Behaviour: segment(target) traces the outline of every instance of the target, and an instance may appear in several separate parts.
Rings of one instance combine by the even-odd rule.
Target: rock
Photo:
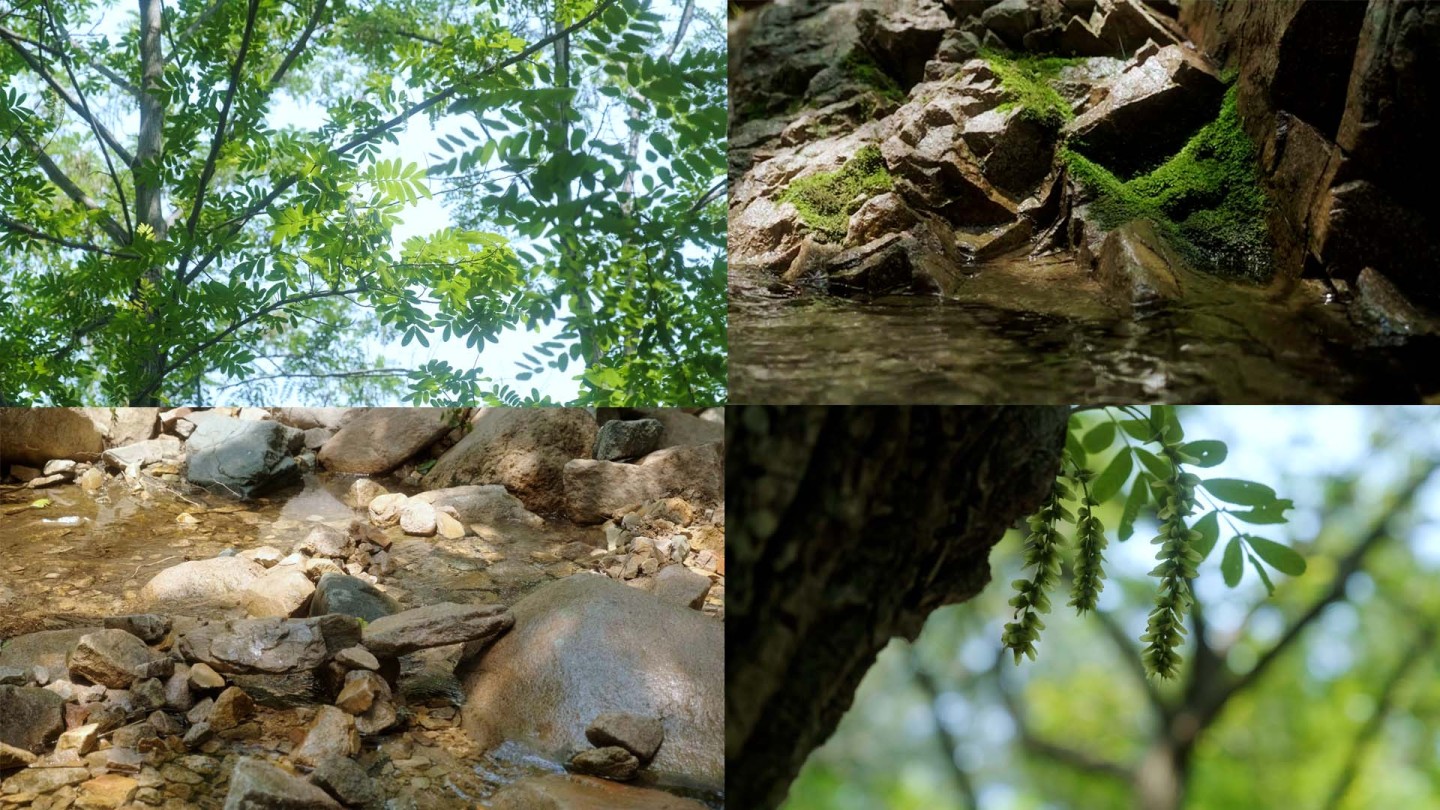
[[[1372,268],[1367,267],[1360,272],[1355,284],[1355,295],[1351,305],[1352,317],[1384,336],[1405,336],[1435,334],[1440,333],[1440,320],[1434,315],[1423,311],[1410,301],[1387,279]]]
[[[356,727],[359,733],[364,736],[371,736],[382,733],[396,726],[399,721],[399,716],[392,701],[376,699],[369,710],[355,717]]]
[[[164,684],[157,678],[148,678],[135,681],[130,690],[136,708],[143,712],[153,711],[159,709],[165,705],[166,700]]]
[[[980,160],[983,177],[996,188],[1014,195],[1028,195],[1050,173],[1058,134],[1054,127],[1038,122],[1017,106],[1007,109],[995,108],[968,118],[961,125],[961,136],[973,154]]]
[[[43,470],[43,475],[48,476],[60,475],[69,480],[74,478],[78,465],[74,460],[66,459],[53,459],[45,463]]]
[[[340,529],[324,524],[320,524],[313,527],[302,540],[295,545],[292,550],[314,556],[334,558],[344,558],[352,551],[352,544],[350,535]]]
[[[486,652],[463,661],[458,672],[465,687],[464,728],[485,751],[507,740],[518,740],[559,761],[567,760],[575,751],[590,746],[584,735],[589,722],[606,711],[664,718],[664,742],[650,767],[658,774],[716,791],[724,785],[724,625],[698,612],[667,604],[644,592],[594,574],[580,574],[539,587],[511,608],[516,625]]]
[[[284,709],[327,702],[327,689],[318,670],[304,670],[295,672],[277,673],[238,673],[230,677],[233,684],[244,690],[258,704],[277,709]]]
[[[70,656],[68,663],[69,672],[92,683],[100,684],[115,689],[127,689],[135,679],[140,669],[147,666],[154,657],[152,651],[139,639],[124,630],[110,629],[90,633],[80,638]]]
[[[385,680],[373,671],[357,670],[347,673],[344,687],[336,699],[336,705],[344,711],[352,715],[360,715],[368,711],[377,700],[388,700],[391,696],[391,692]]]
[[[240,757],[230,776],[230,784],[223,810],[341,810],[341,806],[321,789],[262,760],[251,757]]]
[[[634,464],[576,459],[565,466],[564,488],[567,514],[576,523],[598,523],[616,515],[626,506],[676,495],[703,506],[718,504],[722,498],[722,447],[717,444],[668,448],[651,454]]]
[[[1134,221],[1118,228],[1105,237],[1097,264],[1096,277],[1104,287],[1108,298],[1124,311],[1143,309],[1179,298],[1182,292],[1177,272],[1183,261],[1161,239],[1150,222]]]
[[[856,248],[895,233],[907,230],[919,222],[919,215],[895,192],[887,192],[866,201],[850,218],[848,230],[842,246],[846,248]]]
[[[247,612],[251,617],[288,617],[305,615],[311,598],[315,591],[315,586],[300,568],[293,566],[277,566],[247,586],[243,603]]]
[[[200,722],[191,726],[183,737],[182,742],[185,747],[192,750],[198,748],[214,738],[214,731],[208,722]]]
[[[74,806],[83,810],[112,810],[128,803],[134,798],[139,786],[136,779],[113,773],[106,773],[81,783],[77,787],[78,795]]]
[[[360,640],[358,622],[353,618],[332,614],[308,619],[260,619],[217,622],[193,629],[180,636],[179,649],[187,660],[202,662],[223,673],[287,673],[314,669],[335,652],[358,644]]]
[[[0,408],[0,456],[8,463],[41,466],[53,459],[96,460],[103,451],[111,414],[110,409],[58,408]]]
[[[339,614],[356,617],[370,622],[399,611],[398,603],[374,585],[362,579],[344,574],[327,573],[320,578],[311,607],[311,617],[329,614]]]
[[[91,778],[89,770],[83,767],[55,767],[51,768],[29,768],[5,779],[2,792],[8,794],[43,794],[52,792],[64,787],[78,784]]]
[[[672,565],[661,569],[655,579],[652,592],[657,598],[670,603],[697,610],[701,609],[712,584],[709,577],[690,571],[682,565]]]
[[[645,767],[653,760],[664,739],[663,723],[657,718],[617,712],[606,712],[596,717],[587,728],[585,733],[587,740],[598,748],[618,746],[636,757],[640,767]]]
[[[392,657],[422,649],[466,642],[487,642],[508,630],[513,624],[514,618],[502,605],[463,605],[451,603],[440,603],[410,610],[377,619],[366,624],[362,631],[363,646],[379,657]]]
[[[391,493],[377,496],[370,501],[367,510],[370,521],[376,525],[382,527],[395,525],[399,522],[401,509],[410,499],[402,493]]]
[[[417,536],[433,536],[437,531],[434,505],[412,498],[400,509],[399,522],[402,531],[408,535]]]
[[[0,742],[0,771],[26,767],[36,761],[36,755],[24,749]]]
[[[207,697],[195,704],[186,714],[186,718],[190,723],[195,724],[206,722],[210,716],[214,707],[214,699]]]
[[[240,725],[254,713],[254,701],[243,689],[232,686],[227,688],[217,697],[206,721],[217,732],[233,728]]]
[[[1020,48],[1025,35],[1040,24],[1040,14],[1030,0],[1003,0],[987,8],[981,15],[981,20],[985,26],[998,35],[1005,43],[1013,48]]]
[[[319,451],[333,437],[334,432],[325,428],[316,427],[304,430],[304,448],[314,451]]]
[[[17,481],[28,484],[33,481],[39,478],[42,474],[40,470],[36,468],[18,464],[12,464],[10,467],[10,475]]]
[[[613,810],[620,807],[629,810],[705,810],[706,806],[696,801],[657,790],[636,787],[592,777],[548,774],[541,776],[528,776],[507,785],[497,792],[489,805],[492,810]]]
[[[262,546],[241,551],[238,556],[243,558],[253,560],[268,569],[278,564],[286,555],[273,546]]]
[[[83,636],[104,628],[96,627],[35,632],[10,639],[0,648],[0,667],[19,669],[33,674],[37,667],[46,671],[45,677],[40,683],[48,683],[53,673],[57,676],[67,672],[67,660],[70,652]]]
[[[965,98],[959,89],[941,92],[933,97],[921,96],[901,107],[885,124],[893,133],[880,144],[881,153],[894,180],[896,190],[907,203],[918,210],[935,212],[954,225],[987,226],[1005,223],[1014,219],[1016,205],[991,185],[982,172],[980,158],[974,155],[961,136],[968,113],[964,110]]]
[[[163,462],[178,463],[185,458],[181,442],[177,437],[167,435],[161,437],[106,450],[103,455],[103,460],[113,469],[122,470],[133,465],[142,467]]]
[[[63,475],[50,475],[31,479],[27,484],[28,488],[39,489],[63,483],[66,479]]]
[[[275,420],[283,424],[303,431],[315,428],[321,428],[332,431],[338,431],[365,410],[360,408],[325,408],[287,407],[275,409],[273,415]]]
[[[131,634],[148,644],[157,643],[163,639],[169,631],[171,626],[170,617],[156,614],[136,614],[108,617],[104,618],[103,623],[105,628],[122,630]]]
[[[164,687],[164,706],[171,711],[188,712],[194,705],[194,696],[191,686],[191,668],[187,665],[177,665],[173,673],[166,681]]]
[[[94,750],[98,742],[99,725],[91,723],[72,729],[61,734],[55,743],[55,753],[70,752],[77,756],[83,756]]]
[[[436,535],[449,540],[458,540],[463,539],[467,531],[465,525],[449,511],[436,510],[435,517]]]
[[[64,698],[42,688],[27,686],[0,686],[0,707],[4,707],[4,711],[0,711],[0,742],[18,748],[34,752],[38,752],[61,734],[65,727],[63,711]]]
[[[383,495],[389,494],[385,487],[376,481],[366,478],[360,478],[353,482],[346,495],[346,503],[358,509],[366,509],[374,499]]]
[[[291,756],[296,762],[313,767],[331,759],[344,758],[357,754],[360,749],[360,741],[353,716],[333,706],[321,706],[301,745],[292,752]]]
[[[568,767],[573,771],[616,781],[629,781],[634,779],[640,767],[638,759],[626,749],[618,746],[611,746],[580,751],[569,760]]]
[[[369,774],[353,760],[348,758],[332,758],[319,762],[310,777],[311,782],[325,790],[348,807],[375,808],[380,807],[381,799]]]
[[[128,713],[125,708],[114,703],[104,703],[92,706],[84,719],[99,726],[100,734],[119,728],[128,720]]]
[[[639,419],[637,420],[614,420],[606,423],[599,428],[593,455],[595,459],[612,461],[641,457],[656,449],[664,426],[657,419]]]
[[[1096,38],[1110,49],[1106,53],[1081,55],[1106,55],[1126,57],[1133,53],[1148,41],[1152,41],[1161,46],[1173,46],[1179,43],[1178,37],[1146,8],[1145,4],[1136,0],[1113,0],[1103,18],[1096,33]]]
[[[543,525],[543,519],[526,509],[524,504],[499,484],[459,486],[422,492],[409,500],[431,503],[437,509],[453,509],[458,520],[465,524],[479,524],[487,526],[502,526],[506,524],[517,524],[535,527]]]
[[[913,0],[907,3],[895,4],[883,13],[867,10],[861,12],[857,19],[861,42],[883,70],[898,81],[902,88],[913,86],[923,79],[926,63],[936,51],[946,31],[951,29],[952,23],[938,0]]]
[[[245,500],[272,489],[297,482],[301,472],[289,452],[290,436],[286,427],[272,421],[245,421],[226,418],[206,412],[191,415],[197,426],[187,442],[188,458],[185,476],[189,482],[220,495]]]
[[[1065,127],[1071,138],[1071,148],[1123,178],[1149,168],[1175,154],[1196,130],[1216,117],[1225,89],[1214,69],[1202,57],[1176,44],[1164,48],[1138,63],[1132,63],[1112,82],[1110,92],[1103,101],[1075,118]],[[1135,137],[1136,132],[1145,132],[1144,138]]]
[[[334,661],[342,666],[352,670],[363,670],[374,671],[380,669],[380,664],[377,658],[363,647],[356,646],[343,650],[335,656]]]
[[[198,662],[190,666],[188,673],[189,682],[192,687],[201,691],[215,690],[225,688],[225,679],[211,667],[203,662]]]
[[[92,467],[84,472],[79,479],[79,483],[84,491],[92,493],[98,491],[105,483],[105,473],[97,467]]]
[[[445,435],[453,427],[450,422],[452,410],[433,408],[374,408],[364,410],[335,434],[324,446],[318,456],[320,462],[328,471],[372,475],[388,473]]]
[[[139,602],[152,607],[184,607],[197,603],[238,604],[249,585],[265,574],[266,569],[257,562],[237,556],[183,562],[160,571],[140,590]]]
[[[518,409],[504,408],[487,408],[479,411],[471,420],[469,433],[442,456],[422,481],[427,490],[473,484],[499,484],[522,501],[528,510],[541,514],[557,512],[564,506],[562,483],[564,466],[572,459],[589,457],[596,441],[597,429],[594,417],[584,409],[571,408]]]

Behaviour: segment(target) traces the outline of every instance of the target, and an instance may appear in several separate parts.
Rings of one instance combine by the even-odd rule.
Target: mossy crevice
[[[862,148],[838,170],[811,175],[793,181],[781,195],[780,201],[794,203],[804,224],[817,231],[838,239],[843,238],[848,228],[849,218],[867,199],[893,189],[893,182],[878,147],[870,145]]]
[[[882,98],[902,104],[907,98],[907,93],[892,76],[885,72],[869,52],[862,47],[854,47],[841,62],[841,70],[852,81],[870,88]]]
[[[1075,117],[1072,106],[1051,84],[1063,68],[1084,62],[1084,57],[1064,57],[1025,55],[1015,56],[987,49],[981,54],[1002,85],[1015,98],[1000,105],[1001,111],[1019,106],[1023,117],[1056,130]]]
[[[1070,149],[1061,152],[1070,173],[1095,197],[1089,208],[1102,226],[1110,229],[1137,218],[1151,219],[1186,259],[1199,268],[1222,275],[1265,281],[1272,275],[1271,249],[1265,224],[1267,204],[1257,173],[1256,151],[1242,128],[1236,101],[1236,89],[1231,85],[1216,119],[1198,130],[1177,154],[1146,174],[1123,181],[1103,167]]]

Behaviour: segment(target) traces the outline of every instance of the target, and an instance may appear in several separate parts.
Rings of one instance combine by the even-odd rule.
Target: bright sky
[[[532,388],[561,402],[576,398],[580,385],[575,377],[584,370],[584,362],[574,363],[563,373],[550,369],[523,382],[513,380],[521,355],[563,330],[558,322],[538,332],[514,330],[502,334],[496,344],[481,343],[483,355],[465,346],[463,339],[442,340],[438,333],[428,336],[430,347],[422,347],[417,341],[402,347],[398,339],[388,345],[374,339],[368,346],[373,354],[383,354],[387,367],[415,368],[432,360],[441,360],[462,371],[478,367],[496,383],[508,383],[524,393]],[[398,158],[427,167],[433,163],[429,154],[440,151],[436,140],[447,134],[459,134],[459,127],[469,119],[461,116],[443,116],[433,125],[423,116],[417,116],[397,133],[397,144],[383,144],[382,157]],[[413,236],[430,234],[454,224],[448,210],[438,198],[423,200],[401,213],[402,223],[395,229],[393,252],[398,253],[398,246]],[[266,122],[272,127],[311,126],[326,115],[323,107],[280,94]],[[136,14],[131,3],[118,3],[111,0],[93,33],[116,37],[121,30],[134,24]],[[128,105],[109,117],[114,128],[132,138],[138,128],[138,113]],[[679,18],[680,5],[674,0],[655,0],[654,10],[666,16],[666,38],[672,35]],[[718,14],[720,0],[702,0],[697,4]],[[587,121],[587,129],[596,132],[607,131],[607,126]],[[438,193],[442,184],[432,179],[431,190]],[[562,308],[558,316],[565,317],[569,311]]]

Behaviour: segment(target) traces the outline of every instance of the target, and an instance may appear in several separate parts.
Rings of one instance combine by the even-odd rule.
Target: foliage
[[[878,146],[868,145],[863,147],[837,171],[818,173],[794,180],[781,196],[781,202],[793,202],[806,226],[836,238],[842,238],[847,231],[849,217],[869,198],[892,189],[893,183]]]
[[[1144,636],[1143,664],[1149,674],[1170,680],[1179,672],[1185,617],[1193,602],[1191,586],[1199,565],[1216,545],[1223,516],[1231,534],[1220,566],[1227,586],[1234,587],[1241,581],[1243,553],[1269,591],[1274,587],[1265,566],[1295,577],[1305,572],[1305,559],[1286,546],[1239,529],[1235,521],[1259,525],[1284,523],[1293,501],[1278,498],[1273,488],[1255,482],[1222,478],[1202,479],[1186,467],[1210,468],[1226,460],[1227,446],[1218,440],[1185,441],[1184,432],[1171,406],[1154,406],[1147,415],[1130,406],[1107,411],[1107,419],[1091,426],[1077,416],[1072,418],[1060,476],[1039,510],[1030,517],[1024,564],[1035,571],[1030,579],[1015,580],[1016,595],[1010,602],[1017,620],[1005,626],[1002,641],[1019,663],[1022,656],[1036,657],[1034,644],[1044,626],[1037,614],[1050,612],[1049,593],[1061,576],[1061,522],[1073,524],[1078,545],[1071,605],[1081,612],[1095,608],[1102,585],[1104,528],[1092,511],[1112,499],[1124,504],[1118,531],[1119,541],[1129,540],[1142,509],[1153,504],[1161,531],[1153,538],[1159,563],[1149,574],[1160,581]],[[1122,444],[1098,473],[1086,467],[1088,458],[1108,452],[1119,440]],[[1188,520],[1197,507],[1199,491],[1205,492],[1211,508],[1193,523]],[[1119,495],[1133,474],[1134,482],[1122,502]],[[1074,513],[1064,505],[1068,501],[1079,504]]]
[[[412,402],[543,402],[498,384],[477,367],[462,373],[439,361],[420,369],[387,369],[372,341],[389,335],[425,346],[436,336],[480,350],[510,329],[562,328],[529,355],[518,381],[547,368],[579,374],[583,403],[710,404],[724,395],[724,79],[719,38],[682,45],[685,31],[717,16],[688,7],[673,39],[645,0],[485,0],[459,7],[427,0],[373,6],[304,0],[283,9],[273,0],[228,3],[143,1],[118,38],[74,36],[105,11],[83,0],[52,0],[29,14],[7,17],[0,32],[1,131],[0,246],[0,403],[154,403],[242,387],[251,394],[300,391],[294,380],[341,380],[360,401],[399,394],[402,376]],[[441,142],[455,158],[427,167],[382,153],[406,124],[457,116],[474,122]],[[433,195],[454,203],[459,226],[394,244],[401,213]],[[277,109],[308,105],[317,111],[303,126],[271,127]],[[105,128],[114,119],[139,122],[135,133]]]
[[[1054,130],[1058,129],[1074,117],[1072,106],[1053,88],[1052,82],[1063,68],[1082,62],[1083,58],[1025,55],[1011,55],[987,49],[982,55],[1005,89],[1013,98],[1000,106],[1002,110],[1019,106],[1023,117]]]
[[[841,69],[849,79],[872,89],[884,99],[899,103],[904,101],[907,95],[894,78],[884,71],[876,62],[868,50],[857,46],[851,50],[841,62]]]
[[[1239,118],[1234,85],[1225,96],[1218,118],[1200,129],[1176,155],[1146,174],[1124,181],[1072,149],[1063,151],[1062,157],[1072,175],[1096,197],[1090,208],[1104,227],[1111,228],[1140,217],[1156,222],[1185,257],[1201,269],[1263,281],[1271,275],[1269,245],[1264,219],[1267,204],[1256,174],[1257,159]]]

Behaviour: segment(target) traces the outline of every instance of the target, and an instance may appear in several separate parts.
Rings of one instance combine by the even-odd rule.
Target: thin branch
[[[117,253],[95,245],[54,236],[44,233],[32,227],[0,214],[0,226],[8,230],[24,234],[30,237],[65,247],[120,258],[125,258],[124,254]]]
[[[317,0],[315,8],[310,17],[298,40],[287,53],[281,64],[266,83],[267,89],[276,87],[299,57],[308,43],[309,39],[318,25],[321,16],[327,4],[327,0]]]
[[[282,379],[311,378],[338,378],[342,379],[353,378],[400,376],[409,374],[412,370],[403,368],[391,369],[367,369],[344,372],[323,373],[283,372],[274,374],[251,377],[247,379],[214,388],[214,394],[233,388],[258,382]]]
[[[676,32],[671,43],[661,58],[667,60],[673,57],[682,42],[693,19],[695,10],[695,0],[686,0]]]
[[[39,144],[25,132],[16,132],[17,137],[26,144],[49,179],[75,202],[85,208],[100,213],[99,224],[119,245],[127,244],[127,233],[102,206],[82,189],[53,161]]]
[[[194,36],[209,18],[216,13],[225,0],[215,0],[190,24],[180,36],[172,41],[172,47],[170,52],[165,54],[162,58],[162,63],[169,63],[172,59],[176,50]]]
[[[1145,693],[1147,700],[1160,719],[1168,719],[1174,711],[1168,706],[1145,671],[1140,650],[1131,642],[1131,638],[1111,614],[1096,609],[1093,613],[1105,634],[1116,648],[1120,658]]]

